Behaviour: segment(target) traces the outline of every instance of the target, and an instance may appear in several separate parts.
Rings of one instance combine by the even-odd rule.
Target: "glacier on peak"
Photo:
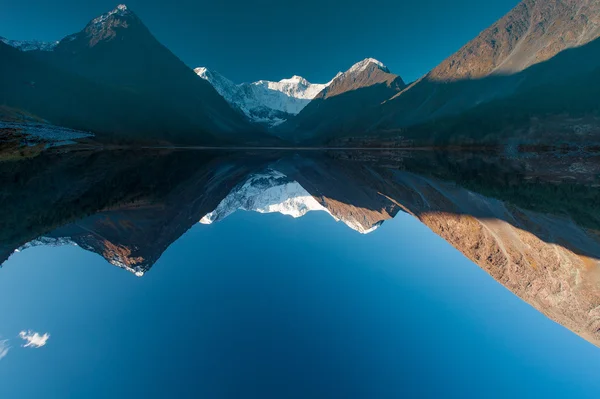
[[[377,67],[385,72],[390,72],[388,68],[381,62],[373,58],[367,58],[353,65],[349,70],[344,73],[345,74],[359,73],[367,69],[370,64],[375,64]]]
[[[260,80],[255,82],[236,84],[219,73],[203,67],[194,68],[197,75],[211,84],[219,94],[235,108],[241,111],[252,121],[272,127],[282,123],[292,116],[297,114],[318,94],[331,83],[315,84],[309,82],[301,76],[295,75],[290,78],[277,81]]]
[[[248,179],[234,187],[230,193],[218,204],[217,208],[200,219],[200,224],[211,224],[222,220],[238,210],[253,211],[260,213],[278,213],[296,218],[300,217],[311,211],[324,211],[337,221],[341,221],[352,229],[362,234],[367,234],[378,228],[381,223],[376,224],[368,228],[363,227],[358,221],[351,218],[339,218],[335,216],[313,196],[296,181],[280,172],[273,169],[266,169],[265,171],[252,175]]]
[[[304,85],[308,85],[310,84],[307,80],[302,77],[297,75],[293,75],[291,78],[288,79],[284,79],[286,78],[280,80],[279,83],[296,83]]]

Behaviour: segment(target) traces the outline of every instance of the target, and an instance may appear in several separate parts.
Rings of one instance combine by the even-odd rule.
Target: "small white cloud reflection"
[[[0,340],[0,360],[2,360],[7,354],[10,348],[9,343],[8,345],[8,340]]]
[[[26,347],[39,348],[45,345],[50,337],[51,334],[45,333],[41,336],[38,332],[34,332],[31,330],[26,331],[24,330],[19,333],[20,338],[26,341],[26,344],[21,346]]]

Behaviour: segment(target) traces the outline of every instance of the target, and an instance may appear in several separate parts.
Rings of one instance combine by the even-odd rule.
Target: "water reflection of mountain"
[[[360,233],[368,233],[401,211],[412,214],[517,295],[551,318],[596,344],[600,344],[600,193],[599,187],[600,165],[595,157],[576,154],[519,155],[510,159],[493,154],[437,153],[351,153],[253,154],[186,151],[166,152],[110,152],[55,155],[0,166],[0,174],[7,185],[1,200],[3,227],[0,231],[3,259],[22,246],[73,243],[104,256],[109,262],[142,275],[155,263],[167,247],[197,222],[216,223],[239,209],[261,212],[279,212],[298,218],[309,211],[323,211]]]

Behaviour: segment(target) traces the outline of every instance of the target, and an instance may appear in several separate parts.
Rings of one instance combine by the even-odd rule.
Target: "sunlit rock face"
[[[529,211],[473,192],[456,185],[403,172],[397,172],[396,181],[410,188],[413,194],[400,201],[407,212],[412,214],[515,294],[555,321],[600,347],[600,235],[595,231],[578,226],[571,218]]]
[[[492,73],[509,74],[523,70],[532,65],[548,60],[563,50],[584,45],[600,36],[600,4],[593,0],[551,0],[547,1],[525,0],[442,63],[429,74],[430,79],[448,81],[460,79],[474,79],[483,77]]]

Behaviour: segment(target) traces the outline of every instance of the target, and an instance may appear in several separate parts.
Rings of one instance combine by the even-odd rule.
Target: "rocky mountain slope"
[[[592,41],[600,36],[600,3],[593,0],[525,0],[520,3],[504,17],[492,25],[458,51],[443,62],[427,75],[430,80],[451,81],[462,79],[475,79],[484,77],[493,73],[502,74],[512,74],[523,70],[535,64],[546,61],[566,49],[578,47]]]
[[[368,58],[354,65],[343,73],[337,75],[330,84],[313,99],[296,117],[290,119],[277,130],[283,135],[293,136],[296,141],[308,140],[319,135],[321,139],[339,132],[345,132],[352,129],[352,121],[380,106],[382,102],[388,99],[406,87],[401,77],[392,73],[380,62],[372,58]]]
[[[378,131],[401,131],[406,127],[451,116],[459,117],[464,112],[493,101],[507,99],[545,87],[542,91],[549,92],[549,87],[562,84],[568,86],[571,79],[600,67],[600,57],[588,47],[596,47],[592,42],[600,36],[600,5],[597,1],[579,0],[527,0],[522,2],[505,16],[404,91],[396,95],[361,123],[362,128]],[[546,98],[542,96],[530,96],[527,102],[529,114],[538,113],[543,116]],[[512,113],[494,122],[509,128]],[[498,103],[495,109],[502,110],[502,103]],[[553,96],[559,99],[562,94],[558,92]],[[488,127],[480,126],[481,131]]]
[[[298,113],[320,92],[331,83],[319,84],[314,84],[301,77],[296,75],[289,79],[283,79],[277,82],[262,80],[256,82],[236,84],[218,73],[202,66],[194,69],[197,75],[212,84],[215,89],[235,108],[241,111],[250,121],[270,127],[277,126]]]

